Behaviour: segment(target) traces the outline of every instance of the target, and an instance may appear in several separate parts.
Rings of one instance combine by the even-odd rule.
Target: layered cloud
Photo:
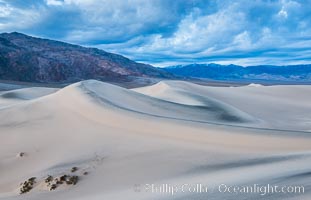
[[[20,31],[32,35],[65,41],[100,48],[127,56],[135,60],[150,63],[159,66],[181,63],[201,62],[211,62],[245,64],[280,64],[311,63],[311,0],[238,0],[234,1],[224,0],[147,0],[34,0],[0,0],[0,32]]]

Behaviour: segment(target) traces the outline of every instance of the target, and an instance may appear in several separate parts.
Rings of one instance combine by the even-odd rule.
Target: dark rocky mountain
[[[45,83],[62,82],[73,82],[86,79],[97,79],[107,81],[126,81],[132,77],[173,78],[171,74],[161,69],[156,68],[150,65],[135,62],[125,57],[94,48],[86,48],[81,46],[45,39],[36,38],[19,33],[18,32],[0,34],[0,79],[4,80]]]
[[[307,81],[311,81],[311,65],[299,65],[279,66],[265,65],[244,67],[236,65],[221,65],[211,63],[213,64],[195,64],[174,66],[165,68],[166,71],[182,77],[204,78],[218,80],[252,80],[275,81],[298,81],[302,82]]]

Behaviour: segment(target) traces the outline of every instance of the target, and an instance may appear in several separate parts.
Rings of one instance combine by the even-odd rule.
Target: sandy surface
[[[252,85],[240,87],[210,87],[175,81],[161,82],[155,85],[131,90],[100,82],[91,80],[74,84],[60,90],[45,88],[30,88],[14,90],[0,94],[0,199],[32,199],[37,200],[48,199],[85,199],[89,200],[116,199],[205,199],[311,199],[311,192],[311,86],[268,86]],[[251,186],[255,184],[265,186],[269,184],[275,186],[304,186],[304,192],[272,192],[262,195],[262,193],[224,192],[224,186]],[[62,184],[54,191],[49,191],[43,180],[49,175],[56,177],[63,174],[75,175],[79,176],[79,181],[75,186]],[[19,195],[20,183],[31,177],[36,177],[36,183],[31,191],[25,194]],[[208,188],[208,192],[188,191],[197,184]],[[78,167],[78,171],[70,172],[71,167]],[[173,195],[170,188],[175,188]],[[22,151],[24,156],[18,156]]]

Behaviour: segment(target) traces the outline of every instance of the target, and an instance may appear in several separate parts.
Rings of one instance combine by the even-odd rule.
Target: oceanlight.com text
[[[301,185],[284,185],[262,184],[238,185],[231,185],[223,183],[215,186],[210,186],[203,184],[199,183],[195,184],[190,184],[187,183],[183,184],[138,184],[134,185],[134,192],[144,192],[158,194],[169,195],[173,196],[179,193],[194,193],[201,194],[205,193],[242,194],[255,194],[263,196],[269,194],[283,193],[284,194],[303,194],[305,191],[305,187]]]

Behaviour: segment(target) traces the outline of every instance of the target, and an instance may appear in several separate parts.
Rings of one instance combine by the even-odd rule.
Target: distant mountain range
[[[45,39],[35,38],[18,32],[0,34],[0,79],[5,80],[46,83],[61,82],[73,82],[88,79],[97,79],[107,81],[125,81],[132,77],[174,78],[174,76],[167,72],[161,69],[153,67],[153,66],[135,62],[125,57],[94,48],[86,48],[81,46]]]
[[[158,79],[187,79],[198,78],[218,80],[228,80],[232,81],[249,80],[278,81],[289,81],[302,82],[311,81],[311,65],[275,66],[267,65],[243,67],[236,65],[200,64],[181,65],[164,68],[158,68],[142,63],[138,63],[120,55],[111,53],[95,48],[88,48],[57,41],[32,37],[20,33],[14,32],[0,34],[0,80],[16,81],[20,81],[36,83],[69,83],[89,79],[95,79],[105,81],[125,83],[132,81],[141,82],[148,81],[153,78]]]
[[[298,65],[280,66],[266,65],[252,66],[244,67],[236,65],[221,65],[212,63],[210,64],[200,64],[180,65],[164,68],[164,70],[177,76],[183,77],[202,78],[218,80],[232,80],[230,81],[239,80],[252,80],[275,81],[297,81],[302,82],[307,81],[311,81],[311,65]]]

